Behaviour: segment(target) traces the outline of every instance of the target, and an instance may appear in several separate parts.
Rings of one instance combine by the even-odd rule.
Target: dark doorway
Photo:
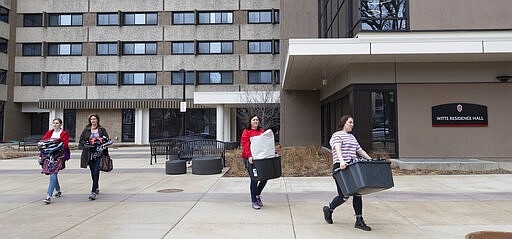
[[[31,123],[31,135],[43,135],[50,129],[49,120],[49,113],[30,113]]]

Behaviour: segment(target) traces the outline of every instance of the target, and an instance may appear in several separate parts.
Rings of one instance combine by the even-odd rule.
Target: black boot
[[[332,216],[332,212],[333,212],[330,208],[329,206],[324,206],[323,208],[324,218],[325,220],[328,224],[332,224],[333,223]]]
[[[365,223],[363,218],[361,217],[356,217],[356,219],[355,226],[353,227],[366,231],[371,231],[371,227],[367,226]]]

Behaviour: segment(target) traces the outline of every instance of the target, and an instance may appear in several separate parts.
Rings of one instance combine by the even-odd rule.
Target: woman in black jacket
[[[81,160],[81,168],[87,168],[88,165],[91,171],[92,183],[93,181],[90,197],[89,195],[89,200],[95,200],[96,196],[99,192],[99,164],[101,160],[101,156],[93,158],[91,154],[95,148],[85,147],[86,143],[90,141],[90,139],[106,137],[109,138],[107,130],[100,125],[100,117],[96,114],[91,114],[88,118],[88,123],[82,132],[80,137],[79,144],[79,148],[82,149]],[[103,155],[108,155],[108,149],[104,149]]]

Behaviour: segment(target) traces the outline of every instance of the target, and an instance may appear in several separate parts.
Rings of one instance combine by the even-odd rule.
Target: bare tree
[[[361,15],[362,21],[368,25],[372,30],[402,30],[406,28],[406,23],[405,19],[406,15],[406,4],[405,0],[362,0],[361,3]]]
[[[260,126],[265,129],[273,129],[275,134],[278,129],[280,122],[280,99],[279,94],[274,93],[279,90],[279,85],[263,85],[258,87],[260,90],[257,91],[253,90],[245,89],[241,96],[240,101],[244,104],[242,108],[237,109],[237,115],[240,122],[243,126],[249,121],[251,116],[256,114],[261,117]]]

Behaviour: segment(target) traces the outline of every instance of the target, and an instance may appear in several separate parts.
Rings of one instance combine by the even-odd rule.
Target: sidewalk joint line
[[[291,205],[289,197],[289,193],[287,188],[286,181],[285,177],[282,177],[285,189],[287,202],[288,203],[288,207],[290,215],[291,224],[293,232],[294,238],[297,238],[297,236],[294,224],[294,219],[291,207]]]

